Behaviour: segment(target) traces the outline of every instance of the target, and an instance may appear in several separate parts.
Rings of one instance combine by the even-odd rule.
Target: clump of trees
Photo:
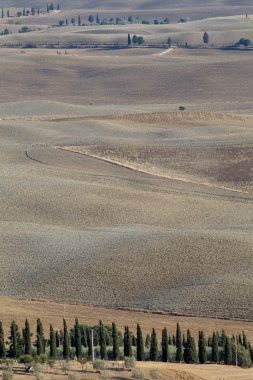
[[[241,45],[246,47],[250,45],[251,45],[251,40],[246,38],[242,38],[238,41],[237,45]]]
[[[135,360],[140,361],[183,362],[191,364],[220,363],[227,365],[235,365],[246,368],[252,366],[253,356],[253,349],[245,333],[229,336],[224,331],[220,332],[214,331],[211,336],[206,337],[203,331],[199,331],[197,341],[188,328],[186,334],[182,332],[180,324],[177,324],[175,334],[169,332],[165,326],[162,330],[161,340],[159,340],[156,330],[152,329],[150,334],[144,337],[140,323],[136,327],[136,331],[131,331],[129,326],[125,326],[123,335],[118,329],[115,323],[106,326],[101,320],[98,325],[92,326],[82,325],[76,317],[74,324],[70,329],[65,318],[61,329],[56,331],[51,323],[48,338],[44,332],[44,327],[41,319],[37,320],[35,336],[32,334],[29,322],[26,318],[24,326],[21,330],[15,320],[11,323],[8,339],[5,338],[2,322],[0,322],[0,360],[10,359],[18,360],[26,366],[33,362],[48,363],[51,368],[55,360],[59,359],[67,361],[77,359],[83,366],[94,357],[96,365],[101,367],[105,360],[125,360],[126,366],[134,368]]]

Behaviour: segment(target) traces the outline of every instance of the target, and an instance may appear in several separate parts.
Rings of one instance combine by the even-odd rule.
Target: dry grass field
[[[158,380],[252,380],[253,373],[253,369],[243,369],[220,365],[209,365],[199,366],[195,365],[173,364],[152,363],[149,362],[145,363],[138,363],[137,368],[143,372],[145,380],[151,380],[152,378],[150,372],[151,369],[155,369],[158,374]],[[88,364],[87,371],[82,372],[80,364],[70,362],[70,373],[74,374],[78,380],[99,380],[104,378],[93,370],[91,364]],[[43,378],[46,380],[64,380],[69,377],[62,372],[61,363],[56,363],[51,372],[47,365],[44,365],[43,372]],[[106,373],[108,379],[119,380],[132,379],[133,371],[117,370],[107,368]],[[35,379],[35,376],[24,374],[24,366],[15,364],[13,368],[14,375],[12,380],[21,380],[25,378]],[[123,364],[119,363],[119,367]]]

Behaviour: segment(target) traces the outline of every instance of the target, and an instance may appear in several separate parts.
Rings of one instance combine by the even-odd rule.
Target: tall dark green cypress
[[[180,327],[179,323],[177,323],[176,334],[176,362],[181,363],[183,359],[183,349],[182,336]]]
[[[192,364],[197,363],[197,352],[194,338],[191,335],[190,330],[188,330],[187,333],[187,339],[186,346],[184,352],[184,361],[189,364]]]
[[[118,360],[119,354],[119,346],[118,333],[117,328],[115,323],[112,323],[112,340],[113,346],[112,359],[114,360]]]
[[[0,321],[0,359],[4,359],[6,356],[6,348],[4,338],[4,331],[2,323],[2,321]]]
[[[76,354],[77,359],[79,359],[81,357],[82,353],[81,334],[81,332],[79,323],[78,318],[75,318],[74,336],[75,356]]]
[[[57,354],[56,345],[56,334],[54,330],[52,325],[50,323],[50,358],[52,359],[56,359]]]
[[[128,46],[131,46],[132,41],[131,38],[130,34],[128,34]]]
[[[216,333],[217,332],[213,332],[212,343],[212,362],[217,363],[219,362],[219,352],[218,337]]]
[[[45,353],[45,345],[44,332],[42,323],[40,319],[38,319],[37,322],[37,334],[36,339],[37,355],[40,355]]]
[[[99,338],[100,350],[100,354],[101,360],[105,360],[106,358],[106,335],[105,328],[101,320],[99,323]]]
[[[66,321],[64,318],[63,323],[63,357],[65,360],[69,360],[70,356],[70,341],[69,334]]]
[[[86,330],[87,341],[88,351],[88,356],[91,357],[92,355],[92,342],[91,335],[91,331],[88,327]]]
[[[124,339],[124,356],[127,357],[132,357],[132,353],[131,336],[130,331],[128,326],[125,326]]]
[[[205,338],[204,333],[203,331],[199,331],[198,348],[198,355],[200,364],[205,364],[207,360],[206,342]]]
[[[17,359],[22,353],[22,341],[21,336],[19,331],[18,326],[14,320],[11,324],[10,330],[10,334],[9,341],[10,339],[9,353],[9,357]]]
[[[31,335],[30,326],[28,320],[26,319],[25,323],[25,327],[23,333],[23,338],[24,350],[24,354],[29,355],[33,354],[32,353]]]
[[[243,330],[242,337],[242,342],[245,349],[248,349],[248,341],[245,333]]]
[[[150,360],[152,361],[156,361],[158,357],[158,345],[156,332],[154,328],[152,330],[151,336],[150,353]]]
[[[224,351],[224,363],[227,365],[231,365],[232,363],[232,348],[231,339],[228,337],[227,336],[225,340]]]
[[[169,349],[168,344],[169,346],[168,335],[167,328],[165,327],[162,331],[162,340],[161,344],[162,348],[162,361],[164,362],[168,362],[169,360]]]
[[[137,325],[137,343],[136,341],[137,348],[136,346],[137,352],[137,361],[144,361],[145,357],[144,350],[144,345],[142,332],[139,322]]]
[[[59,348],[60,344],[60,335],[58,331],[56,331],[55,334],[56,343],[56,347]]]

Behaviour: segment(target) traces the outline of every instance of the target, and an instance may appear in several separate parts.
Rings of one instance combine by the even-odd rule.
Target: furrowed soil
[[[237,51],[174,49],[167,53],[165,49],[73,49],[69,51],[48,49],[2,49],[0,76],[1,84],[0,103],[0,258],[1,296],[114,307],[142,308],[186,315],[221,317],[252,320],[252,270],[253,264],[252,245],[252,138],[253,107],[251,78],[253,73],[252,56],[251,51]],[[220,26],[218,33],[223,33],[229,21],[233,26],[233,39],[241,37],[241,31],[250,31],[252,26],[243,26],[242,15],[228,20],[207,20],[209,27]],[[22,38],[55,39],[62,34],[57,27],[57,32],[46,29],[22,36],[18,33],[3,37],[15,42]],[[204,21],[195,21],[185,27],[185,38],[191,33],[203,34]],[[70,40],[77,31],[64,31],[62,38]],[[107,28],[102,39],[115,34]],[[178,112],[179,106],[186,106],[186,112]]]

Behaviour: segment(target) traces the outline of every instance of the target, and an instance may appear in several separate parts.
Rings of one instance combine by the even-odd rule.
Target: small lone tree
[[[209,42],[209,34],[206,32],[204,32],[203,39],[204,44],[208,44]]]
[[[89,15],[88,20],[91,24],[92,23],[94,22],[94,16],[93,15]]]

